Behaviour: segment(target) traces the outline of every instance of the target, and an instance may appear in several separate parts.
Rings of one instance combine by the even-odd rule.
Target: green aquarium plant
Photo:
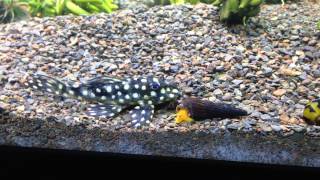
[[[284,4],[285,4],[285,1],[287,0],[265,0],[265,3],[268,4],[281,4],[279,3]]]
[[[185,4],[187,3],[192,4],[196,4],[200,2],[207,3],[211,1],[214,1],[212,0],[155,0],[154,3],[156,5],[164,5],[177,4],[175,5],[181,4]]]
[[[320,21],[318,21],[317,26],[318,30],[320,30]]]
[[[97,13],[110,13],[114,11],[114,10],[118,8],[116,4],[113,3],[113,0],[21,0],[29,4],[29,10],[32,16],[44,17],[45,16],[53,16],[70,14],[79,15],[87,15]]]
[[[211,4],[215,1],[213,0],[200,0],[200,2],[207,4]]]
[[[220,20],[224,22],[235,24],[242,23],[245,25],[250,16],[251,17],[256,16],[260,11],[260,5],[265,1],[263,0],[157,0],[156,5],[180,4],[188,3],[191,4],[204,3],[213,5],[219,7],[220,11]]]
[[[192,4],[196,4],[203,1],[198,0],[186,0],[186,2]]]
[[[170,3],[173,4],[184,4],[185,2],[185,0],[170,0]]]
[[[54,9],[55,0],[20,0],[28,4],[29,6],[28,10],[31,15],[34,16],[42,17],[43,16],[55,16],[56,14],[55,10]]]
[[[21,2],[14,0],[4,0],[0,1],[0,23],[7,23],[23,19],[29,17],[29,15],[27,11],[27,4],[23,2]]]
[[[215,0],[212,4],[219,7],[220,9],[220,20],[224,22],[231,23],[242,23],[245,25],[250,16],[251,17],[256,16],[260,11],[260,6],[263,2],[263,0]]]

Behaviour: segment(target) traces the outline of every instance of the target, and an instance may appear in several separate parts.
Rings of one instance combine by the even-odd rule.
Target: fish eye
[[[151,89],[156,90],[160,88],[160,84],[155,82],[151,83],[150,84]]]

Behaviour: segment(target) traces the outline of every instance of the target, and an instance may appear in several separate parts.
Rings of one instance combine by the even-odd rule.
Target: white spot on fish
[[[157,83],[159,83],[159,82],[158,78],[153,78],[153,81]]]
[[[150,124],[150,121],[148,120],[145,122],[148,124]]]
[[[69,90],[68,93],[72,95],[74,95],[75,94],[73,90]]]
[[[88,91],[85,89],[82,90],[82,95],[87,96],[88,95]]]
[[[127,93],[127,95],[125,95],[125,99],[130,99],[130,97]]]
[[[40,83],[37,85],[40,87],[44,86]]]
[[[115,85],[115,89],[119,89],[120,87],[117,85]]]
[[[107,99],[106,96],[101,96],[101,100],[106,100]]]
[[[163,87],[160,92],[162,93],[160,94],[166,94],[166,91]]]
[[[151,91],[151,95],[152,97],[156,97],[157,95],[158,94],[154,91]]]
[[[114,116],[115,114],[114,113],[110,113],[109,116]]]
[[[71,86],[74,88],[78,88],[79,86],[79,84],[75,83]]]
[[[118,96],[121,96],[123,94],[119,91],[117,92]]]
[[[161,101],[165,99],[164,98],[162,95],[160,98]]]
[[[134,125],[136,126],[134,127],[138,127],[142,124],[138,123]]]
[[[112,99],[116,99],[114,98],[117,96],[113,95],[111,97]]]
[[[119,108],[118,107],[117,112],[121,112],[121,108]]]
[[[144,110],[142,110],[141,114],[145,114],[147,112]]]
[[[52,84],[51,84],[47,82],[45,84],[48,86],[52,87]]]
[[[176,96],[173,94],[169,94],[170,99],[171,98],[174,98]]]
[[[139,85],[137,84],[136,84],[133,86],[137,89],[139,89]]]
[[[165,90],[168,92],[172,91],[171,90],[169,87]]]
[[[59,91],[55,91],[55,94],[59,95],[61,93]]]
[[[177,94],[178,93],[180,92],[176,89],[173,89],[172,92]]]
[[[91,91],[90,96],[91,98],[95,98],[97,96],[92,92]]]
[[[148,81],[145,79],[141,79],[142,84],[143,83],[146,83]]]
[[[38,89],[38,87],[34,85],[32,86],[34,89]]]
[[[120,104],[121,103],[124,103],[124,99],[119,99]]]
[[[136,106],[135,109],[140,109],[140,106]]]
[[[142,90],[146,90],[146,86],[144,84],[141,88]]]
[[[147,100],[149,99],[149,96],[148,95],[144,95],[144,99]]]
[[[112,88],[109,84],[109,86],[104,86],[104,87],[108,93],[112,92]]]
[[[133,95],[133,98],[138,98],[139,96],[139,94],[137,93],[133,93],[132,97]]]
[[[140,121],[142,121],[142,123],[145,119],[143,116]]]
[[[96,88],[96,92],[100,93],[101,91],[101,89],[100,88]]]
[[[58,87],[61,91],[63,89],[63,85],[61,84],[59,84]]]
[[[154,104],[153,103],[153,102],[149,100],[148,103],[150,105]]]
[[[128,90],[130,88],[129,84],[125,84],[124,87],[125,90]]]
[[[133,115],[130,117],[134,118],[138,115],[134,114],[131,114]]]
[[[48,80],[48,82],[52,84],[56,84],[57,82],[53,80]]]
[[[138,120],[133,120],[132,123],[136,123],[137,121]]]
[[[51,92],[53,91],[49,88],[45,89],[49,92]]]
[[[144,106],[144,101],[140,100],[138,101],[139,105]]]

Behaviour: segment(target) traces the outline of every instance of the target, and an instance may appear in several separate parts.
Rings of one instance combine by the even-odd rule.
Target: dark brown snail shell
[[[236,117],[248,115],[248,113],[244,110],[240,109],[228,104],[222,103],[217,103],[206,100],[202,100],[198,98],[188,97],[190,98],[184,98],[181,102],[177,107],[177,111],[181,108],[185,108],[189,111],[190,117],[194,119],[195,120],[201,120],[217,118],[234,118]]]

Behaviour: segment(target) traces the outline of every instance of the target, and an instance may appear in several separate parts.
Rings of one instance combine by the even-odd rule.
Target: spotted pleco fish
[[[54,78],[43,75],[32,75],[24,84],[29,87],[38,90],[66,97],[67,98],[75,98],[81,100],[89,101],[94,104],[87,108],[86,114],[92,116],[99,116],[108,118],[113,117],[120,113],[122,110],[134,106],[130,112],[131,122],[134,127],[139,127],[143,125],[150,124],[152,118],[154,114],[155,105],[174,100],[181,96],[180,92],[175,85],[164,80],[164,79],[151,76],[135,78],[126,78],[122,79],[107,77],[98,77],[90,80],[85,83],[79,85],[66,83]]]

